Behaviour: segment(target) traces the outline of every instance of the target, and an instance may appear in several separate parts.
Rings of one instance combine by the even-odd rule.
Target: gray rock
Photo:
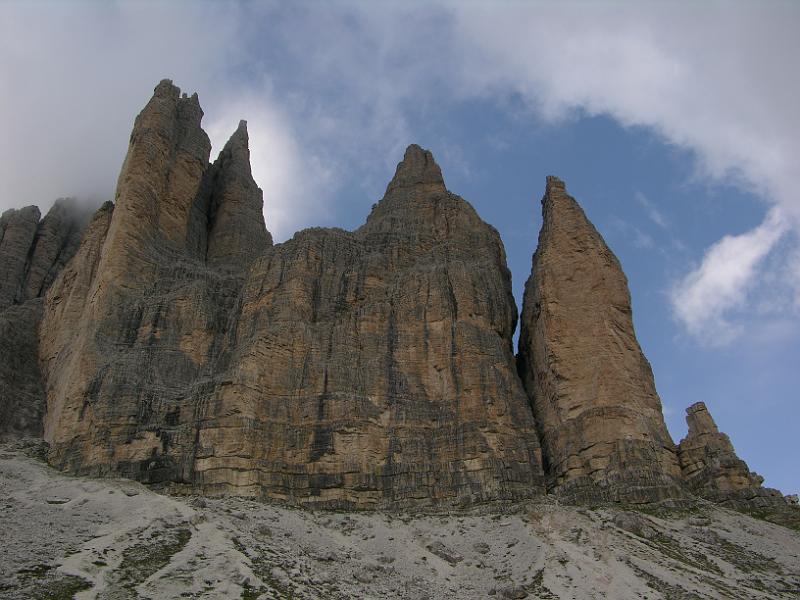
[[[40,355],[46,371],[48,408],[44,432],[52,443],[51,464],[77,473],[128,476],[150,483],[170,482],[205,493],[254,494],[300,503],[353,507],[528,497],[544,491],[537,436],[527,398],[516,374],[512,345],[516,314],[503,247],[496,230],[482,221],[468,203],[445,190],[440,170],[429,152],[410,145],[385,195],[358,231],[311,228],[274,247],[261,217],[262,198],[249,169],[246,130],[242,123],[213,165],[208,163],[209,142],[200,125],[202,113],[196,96],[181,98],[179,89],[164,80],[136,121],[116,194],[117,203],[99,255],[90,250],[87,236],[72,263],[79,274],[57,278],[44,311]]]
[[[441,542],[437,541],[426,546],[428,551],[454,566],[463,560],[464,557],[450,549]]]
[[[514,600],[521,600],[528,597],[528,591],[524,587],[520,586],[512,586],[502,589],[500,595],[504,598]]]
[[[529,395],[541,433],[542,451],[550,485],[563,495],[583,501],[609,500],[633,502],[649,502],[681,496],[680,471],[672,440],[666,428],[650,365],[643,354],[633,330],[630,291],[618,260],[561,181],[549,176],[542,204],[543,223],[524,296],[518,357],[520,374]]]
[[[659,533],[650,520],[638,514],[627,512],[619,512],[614,515],[613,521],[616,526],[623,530],[645,539],[654,539]]]
[[[484,542],[480,542],[473,545],[473,549],[477,552],[481,554],[487,554],[490,550],[490,546]]]

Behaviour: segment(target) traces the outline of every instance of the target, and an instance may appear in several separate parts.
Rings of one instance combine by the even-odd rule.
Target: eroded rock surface
[[[444,500],[458,501],[528,497],[543,491],[538,441],[526,396],[516,374],[511,341],[517,319],[503,247],[496,231],[480,219],[470,205],[448,191],[431,154],[411,145],[384,197],[360,230],[310,229],[275,247],[263,223],[261,193],[250,174],[246,127],[243,122],[214,164],[208,164],[209,142],[199,123],[202,115],[196,96],[187,97],[166,80],[136,120],[128,154],[119,179],[116,205],[105,226],[94,221],[75,259],[47,296],[40,354],[46,371],[48,410],[45,429],[53,464],[73,472],[123,475],[149,482],[167,482],[211,493],[234,493],[340,506],[368,506]]]
[[[796,600],[800,582],[800,533],[706,503],[697,503],[690,512],[663,509],[642,514],[611,506],[592,511],[555,503],[550,496],[516,503],[488,503],[458,512],[429,510],[404,514],[376,511],[350,513],[302,510],[243,498],[204,498],[161,495],[135,483],[64,476],[11,447],[0,445],[0,521],[3,525],[3,550],[0,554],[0,600],[18,600],[75,597],[173,599],[190,597],[212,599],[256,598],[445,600],[523,598],[533,599],[723,599]]]
[[[543,201],[543,222],[529,280],[525,289],[519,350],[519,371],[531,400],[541,439],[545,467],[551,487],[579,499],[604,499],[640,502],[679,497],[681,475],[672,439],[666,429],[650,366],[637,342],[633,327],[630,296],[625,276],[617,259],[560,180],[549,176]]]
[[[781,493],[776,490],[762,487],[763,477],[749,470],[748,465],[738,457],[728,436],[720,431],[703,401],[698,402],[687,408],[686,420],[688,425],[688,435],[679,443],[678,454],[685,481],[692,492],[702,497],[737,508],[755,508],[788,505]]]
[[[4,357],[0,363],[0,437],[27,435],[41,435],[45,400],[41,374],[38,361],[38,331],[42,313],[42,297],[56,276],[75,253],[88,217],[88,211],[71,199],[59,199],[41,220],[39,208],[33,206],[5,211],[0,219],[0,356]]]
[[[366,507],[526,498],[552,490],[573,500],[640,503],[683,498],[686,490],[745,510],[787,503],[739,460],[702,405],[690,408],[690,433],[678,452],[666,429],[651,370],[634,335],[628,286],[618,261],[560,180],[550,176],[543,202],[544,221],[525,294],[518,357],[511,350],[517,317],[502,241],[465,200],[449,192],[431,152],[410,145],[382,199],[357,231],[313,228],[275,246],[264,222],[262,193],[251,176],[247,126],[243,120],[212,165],[199,102],[164,79],[136,120],[113,203],[107,202],[91,218],[60,200],[43,220],[34,206],[0,216],[0,351],[9,358],[0,363],[0,436],[41,435],[51,444],[49,462],[72,473],[123,476],[184,491],[251,496],[334,507]]]

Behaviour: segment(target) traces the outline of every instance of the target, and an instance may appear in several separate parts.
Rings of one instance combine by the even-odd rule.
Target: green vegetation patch
[[[7,583],[0,585],[0,596],[20,600],[72,600],[77,593],[91,589],[92,583],[82,578],[57,572],[54,565],[39,564],[21,569],[17,572],[12,580]]]
[[[133,600],[138,597],[135,588],[168,564],[173,556],[182,550],[191,538],[191,532],[186,528],[176,527],[155,531],[146,539],[124,550],[119,567],[109,574],[109,585],[108,590],[98,596],[98,600]]]

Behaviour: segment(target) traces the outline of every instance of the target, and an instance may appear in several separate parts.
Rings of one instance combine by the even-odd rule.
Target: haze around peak
[[[0,209],[37,204],[44,214],[58,196],[111,199],[133,119],[160,78],[171,77],[184,92],[199,94],[214,159],[242,119],[248,120],[253,175],[263,190],[266,224],[278,242],[309,225],[359,226],[372,203],[379,200],[409,142],[432,149],[450,189],[466,197],[504,236],[518,302],[535,240],[542,178],[549,172],[562,175],[620,257],[633,284],[634,314],[668,411],[698,399],[730,406],[730,414],[754,402],[759,412],[785,411],[798,381],[785,362],[800,349],[800,248],[797,243],[800,177],[792,161],[800,154],[799,77],[789,63],[800,54],[800,7],[795,3],[625,3],[618,5],[506,3],[502,10],[476,3],[319,4],[249,3],[7,2],[0,5],[0,127]],[[733,438],[755,451],[758,430],[748,439],[726,425]],[[675,357],[689,348],[706,372]],[[714,406],[714,413],[724,425],[727,413]],[[771,482],[790,491],[800,483]],[[678,382],[673,370],[695,385]]]

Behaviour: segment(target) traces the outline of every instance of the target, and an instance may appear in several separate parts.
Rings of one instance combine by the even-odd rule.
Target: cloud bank
[[[408,115],[476,98],[502,103],[520,98],[533,118],[556,122],[588,115],[608,115],[626,127],[643,127],[695,156],[697,181],[736,183],[764,199],[766,219],[751,231],[712,242],[701,259],[670,291],[675,318],[693,335],[731,341],[740,329],[737,315],[758,300],[758,281],[770,264],[789,275],[799,272],[791,244],[781,261],[768,260],[800,229],[800,174],[793,162],[800,153],[800,75],[787,63],[800,54],[800,9],[795,2],[749,3],[502,3],[354,3],[287,5],[280,3],[121,3],[4,3],[0,8],[0,83],[11,92],[0,95],[0,200],[4,207],[35,203],[45,206],[63,194],[110,197],[133,117],[158,79],[169,75],[186,90],[199,92],[214,145],[219,148],[240,117],[250,123],[254,174],[264,190],[266,220],[278,240],[287,238],[295,228],[324,221],[337,210],[327,204],[342,183],[342,173],[358,172],[368,194],[379,194],[387,173],[410,138],[424,142],[424,131],[414,128]],[[666,226],[662,213],[645,198],[640,202],[657,225]]]

